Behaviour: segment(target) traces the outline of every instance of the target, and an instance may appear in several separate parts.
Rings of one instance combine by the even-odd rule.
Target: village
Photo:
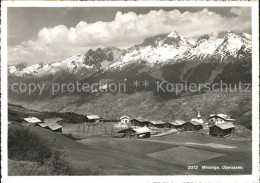
[[[227,137],[233,134],[235,130],[235,124],[234,126],[235,119],[231,119],[228,115],[224,114],[211,114],[208,118],[207,116],[207,121],[204,122],[199,111],[198,112],[197,118],[193,118],[189,121],[185,121],[180,119],[173,120],[175,121],[166,122],[158,120],[151,120],[139,117],[137,118],[131,118],[128,116],[123,116],[116,122],[114,122],[112,127],[110,131],[111,135],[115,137],[128,138],[135,138],[140,139],[149,138],[152,136],[162,136],[167,135],[172,133],[183,132],[196,132],[200,131],[205,130],[208,135],[215,137]],[[97,131],[97,127],[107,123],[105,120],[97,115],[86,115],[85,118],[85,123],[77,124],[74,130],[67,131],[63,129],[64,127],[62,121],[64,120],[61,118],[49,118],[42,120],[32,116],[18,120],[17,122],[22,125],[29,126],[38,126],[50,130],[54,132],[62,132],[60,133],[70,132],[78,134],[85,134]],[[108,133],[106,128],[104,133]]]

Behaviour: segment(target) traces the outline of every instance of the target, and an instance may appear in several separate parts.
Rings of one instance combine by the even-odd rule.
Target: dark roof
[[[130,130],[134,130],[131,128],[126,128],[124,129],[123,129],[117,132],[118,133],[125,133],[125,131]]]
[[[134,120],[136,120],[140,122],[149,122],[151,121],[145,118],[139,117],[140,118],[135,118],[131,119],[131,121]]]
[[[126,128],[119,131],[116,133],[125,133],[125,131],[130,130],[135,131],[137,135],[138,134],[149,133],[152,131],[148,128],[146,127],[142,127],[140,128],[133,128],[135,129],[131,128]]]
[[[210,128],[214,127],[215,126],[219,127],[220,129],[224,130],[232,128],[236,128],[235,127],[232,123],[228,122],[229,123],[224,123],[211,126]]]

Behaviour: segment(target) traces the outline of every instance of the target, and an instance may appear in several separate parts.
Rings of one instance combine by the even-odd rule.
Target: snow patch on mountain
[[[218,60],[221,62],[226,60],[230,57],[235,58],[239,58],[243,57],[247,54],[251,54],[252,48],[251,37],[249,34],[243,33],[239,35],[231,32],[223,33],[222,34],[216,33],[212,35],[204,35],[198,38],[196,42],[187,39],[181,36],[179,36],[177,32],[173,31],[167,36],[165,38],[157,39],[150,45],[140,46],[135,46],[131,48],[114,63],[109,66],[106,70],[113,69],[121,69],[126,66],[130,64],[138,63],[142,62],[151,67],[157,64],[162,65],[169,63],[173,63],[182,61],[186,61],[199,60],[204,61],[212,59]]]
[[[17,71],[15,68],[14,70],[15,66],[9,67],[9,73],[11,73],[17,76],[32,75],[36,76],[40,76],[48,74],[54,74],[62,70],[65,71],[69,72],[74,73],[78,71],[83,68],[89,69],[93,68],[93,66],[85,65],[84,62],[85,56],[83,55],[75,55],[77,56],[72,56],[66,59],[59,62],[47,63],[43,63],[42,65],[38,64],[36,64],[29,66],[25,68],[20,71]]]

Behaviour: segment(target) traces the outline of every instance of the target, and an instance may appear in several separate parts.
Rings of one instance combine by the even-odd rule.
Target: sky
[[[110,47],[127,48],[135,44],[142,43],[146,38],[161,34],[166,34],[176,30],[181,35],[190,39],[195,39],[199,36],[216,32],[229,31],[244,32],[251,33],[251,9],[246,7],[164,7],[102,7],[36,7],[10,7],[7,12],[8,32],[8,64],[15,64],[23,62],[29,65],[41,62],[49,62],[62,60],[72,55],[79,54],[85,54],[89,48],[95,49],[99,47]]]

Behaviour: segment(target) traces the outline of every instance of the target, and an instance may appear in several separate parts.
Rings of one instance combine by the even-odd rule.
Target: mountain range
[[[251,94],[244,94],[234,93],[231,98],[230,95],[214,94],[209,95],[206,91],[173,93],[161,92],[156,92],[156,83],[164,81],[166,83],[208,83],[211,85],[220,81],[234,85],[240,82],[247,83],[251,83],[252,77],[251,69],[252,67],[252,40],[251,35],[244,33],[239,34],[232,32],[226,32],[203,35],[194,40],[189,40],[174,31],[165,35],[158,35],[144,40],[143,43],[135,45],[127,49],[109,48],[99,48],[95,50],[90,49],[83,55],[75,55],[61,61],[55,62],[44,62],[37,64],[28,66],[14,65],[9,65],[9,101],[23,105],[29,108],[35,108],[39,110],[69,111],[78,112],[85,114],[97,114],[109,118],[113,118],[119,115],[128,115],[155,118],[162,120],[172,120],[176,117],[192,118],[200,110],[206,114],[219,112],[236,114],[232,117],[238,118],[244,115],[250,116],[251,107],[249,103],[244,106],[239,104],[251,98]],[[50,95],[50,88],[52,83],[74,83],[78,81],[89,84],[102,81],[117,83],[125,83],[128,90],[124,93],[115,92],[103,93],[96,90],[87,93],[71,92],[66,91],[54,96]],[[17,82],[47,84],[41,96],[37,93],[30,95],[23,93],[16,93],[11,90],[11,84]],[[194,96],[199,98],[207,96],[209,100],[219,95],[224,105],[212,100],[210,104],[205,104],[206,101],[193,100],[189,98]],[[137,88],[133,84],[134,80],[145,81],[149,81],[149,87],[141,86]],[[185,114],[178,114],[182,111],[174,104],[179,103],[179,99],[187,103],[186,108],[180,107]],[[161,107],[165,104],[174,108],[169,108]],[[238,106],[234,106],[233,101],[239,102]]]
[[[161,35],[146,39],[142,44],[135,45],[125,50],[121,50],[117,48],[99,48],[96,50],[89,49],[85,55],[80,55],[72,56],[64,60],[57,62],[35,64],[19,70],[16,65],[9,66],[9,72],[11,75],[22,76],[38,76],[40,77],[45,75],[54,74],[61,71],[72,72],[70,73],[82,72],[90,70],[103,70],[107,71],[115,69],[121,69],[126,67],[129,65],[139,63],[143,63],[148,66],[152,67],[156,65],[161,66],[168,64],[177,63],[185,61],[194,61],[198,60],[203,61],[210,61],[215,60],[219,62],[224,62],[228,60],[239,60],[251,55],[252,49],[252,41],[251,35],[245,33],[237,34],[230,32],[209,36],[207,34],[199,37],[196,41],[192,41],[180,36],[177,32],[173,31],[168,35]]]

